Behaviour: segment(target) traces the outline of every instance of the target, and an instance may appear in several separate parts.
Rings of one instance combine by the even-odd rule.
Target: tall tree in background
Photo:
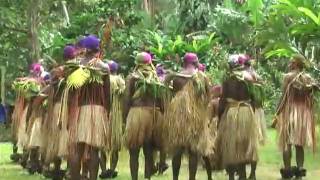
[[[40,10],[42,2],[41,0],[31,0],[29,4],[28,10],[27,14],[29,19],[28,23],[29,33],[28,33],[30,40],[29,38],[30,45],[29,43],[30,49],[30,58],[32,61],[33,62],[37,62],[40,58],[40,52],[39,35],[39,31],[38,33],[40,22]]]

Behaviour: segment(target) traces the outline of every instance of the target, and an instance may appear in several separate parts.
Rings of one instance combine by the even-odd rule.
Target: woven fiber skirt
[[[61,111],[61,103],[60,102],[54,103],[52,111],[52,117],[50,118],[51,122],[46,122],[49,123],[48,131],[48,137],[50,137],[50,142],[48,138],[46,153],[46,162],[52,162],[58,155],[60,139],[60,134],[61,134],[59,126],[59,122]]]
[[[167,107],[165,114],[165,124],[164,124],[167,136],[166,138],[167,140],[166,144],[169,152],[174,152],[177,148],[182,147],[190,149],[191,151],[199,153],[200,155],[207,156],[213,153],[213,148],[214,144],[212,134],[210,134],[209,123],[209,117],[208,106],[201,103],[203,102],[195,98],[198,96],[193,95],[192,92],[193,87],[188,87],[193,84],[188,83],[184,88],[184,90],[179,91],[171,101]]]
[[[279,146],[282,151],[286,149],[288,144],[302,146],[306,146],[315,148],[316,137],[315,134],[315,123],[313,113],[313,108],[309,107],[303,103],[293,103],[284,107],[283,113],[280,113],[277,125],[279,136]]]
[[[100,148],[109,148],[110,138],[110,130],[107,128],[110,128],[109,124],[107,124],[108,114],[106,110],[103,106],[99,105],[84,105],[80,107],[80,112],[78,120],[77,133],[76,142],[80,143],[84,143],[88,145]]]
[[[160,150],[164,150],[165,146],[165,132],[164,127],[165,129],[164,122],[164,118],[163,114],[159,111],[157,111],[157,116],[153,124],[152,140],[153,144],[156,148]]]
[[[218,132],[216,144],[218,156],[221,158],[221,166],[225,168],[226,166],[231,165],[235,165],[241,163],[248,163],[258,160],[258,155],[257,150],[258,140],[257,123],[254,117],[253,111],[249,105],[239,106],[233,107],[229,107],[223,115],[218,128]]]
[[[26,124],[27,115],[29,107],[29,103],[28,103],[25,108],[24,108],[20,118],[21,118],[18,125],[17,123],[17,144],[19,149],[23,149],[27,147],[28,141],[28,135],[26,131],[27,123]]]
[[[37,116],[33,118],[35,118],[32,126],[30,135],[29,140],[28,148],[42,147],[43,142],[42,130],[42,117],[41,115],[37,115]]]
[[[264,111],[262,108],[259,108],[255,109],[255,113],[254,113],[256,121],[257,119],[258,132],[259,136],[258,137],[259,143],[262,145],[264,145],[267,139],[267,135],[266,130],[267,129],[266,124],[265,116]]]
[[[128,149],[135,148],[141,147],[145,142],[152,142],[153,140],[152,138],[154,125],[157,120],[162,118],[161,117],[161,113],[159,109],[158,108],[150,107],[131,107],[129,113],[127,117],[127,121],[125,133],[125,144]]]

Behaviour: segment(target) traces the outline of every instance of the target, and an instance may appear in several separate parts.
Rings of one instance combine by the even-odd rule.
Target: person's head
[[[231,54],[233,55],[229,55],[228,60],[229,68],[232,69],[233,69],[240,66],[239,59],[239,55],[237,54]]]
[[[160,77],[165,75],[165,70],[162,64],[157,64],[156,67],[156,71],[158,76]]]
[[[194,53],[187,53],[184,55],[183,62],[184,60],[183,67],[185,68],[189,67],[198,68],[199,61],[197,55]]]
[[[112,74],[116,74],[117,73],[119,68],[119,64],[112,60],[108,62],[108,64],[110,71]]]
[[[306,61],[305,57],[300,54],[297,54],[293,55],[290,63],[289,64],[289,69],[292,70],[298,70],[300,71],[304,69],[305,65],[305,61]]]
[[[65,60],[71,60],[75,58],[76,58],[77,54],[75,46],[71,45],[67,45],[67,47],[66,45],[63,52],[63,56]]]
[[[222,86],[218,85],[215,86],[214,85],[211,89],[211,92],[212,98],[217,98],[221,96],[222,94]]]
[[[206,70],[206,65],[204,64],[199,63],[198,66],[199,71],[205,72]]]
[[[135,62],[138,66],[138,64],[152,64],[152,58],[150,54],[146,52],[142,52],[138,53],[135,59]]]
[[[99,54],[100,48],[100,39],[98,38],[94,35],[89,35],[87,36],[83,39],[81,43],[86,50],[86,56],[95,56],[98,52]]]
[[[30,68],[30,73],[35,76],[39,76],[40,75],[42,71],[42,67],[41,64],[37,63],[33,63]]]
[[[239,54],[238,56],[238,60],[239,64],[244,66],[245,67],[250,67],[251,65],[251,59],[249,55],[243,54]]]

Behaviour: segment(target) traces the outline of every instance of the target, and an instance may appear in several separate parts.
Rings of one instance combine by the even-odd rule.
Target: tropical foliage
[[[73,43],[83,35],[88,34],[97,34],[104,40],[103,46],[105,59],[114,59],[121,63],[122,71],[125,75],[134,67],[134,55],[139,51],[149,51],[154,55],[155,63],[162,63],[168,68],[176,70],[180,67],[182,54],[190,51],[198,53],[201,62],[206,64],[209,75],[214,83],[220,83],[225,65],[225,60],[229,53],[239,52],[248,54],[256,60],[256,68],[268,85],[265,88],[268,99],[264,102],[271,113],[279,96],[282,74],[287,65],[287,61],[293,53],[301,53],[309,59],[310,70],[317,76],[318,72],[320,49],[320,13],[319,15],[320,5],[318,0],[70,0],[66,1],[56,0],[33,0],[29,1],[3,0],[0,6],[0,64],[7,68],[6,82],[8,89],[14,79],[27,73],[27,68],[32,62],[42,60],[48,68],[56,63],[62,62],[62,47],[68,43]]]

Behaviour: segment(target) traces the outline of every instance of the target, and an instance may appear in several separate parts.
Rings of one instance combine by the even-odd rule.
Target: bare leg
[[[154,173],[154,166],[153,153],[153,149],[151,143],[145,143],[143,146],[143,151],[145,158],[145,175],[144,175],[146,179],[150,179],[151,177]]]
[[[89,180],[96,180],[98,175],[99,167],[99,149],[94,147],[90,147],[90,157],[88,163],[89,161]]]
[[[209,158],[207,157],[203,157],[203,158],[205,165],[208,178],[208,180],[212,180],[212,170]]]
[[[20,163],[23,168],[26,168],[27,163],[29,156],[29,152],[25,149],[23,149],[23,153],[21,158]]]
[[[65,172],[61,170],[61,166],[62,162],[61,158],[57,157],[56,157],[54,161],[54,164],[53,177],[54,180],[62,180],[65,174]]]
[[[28,165],[28,169],[30,174],[34,174],[35,172],[39,172],[40,174],[41,170],[40,161],[39,147],[35,147],[30,150],[30,159]]]
[[[115,172],[118,162],[119,156],[119,151],[113,151],[111,155],[110,165],[110,169],[114,172]]]
[[[285,151],[283,152],[283,156],[284,168],[281,169],[280,172],[283,179],[288,179],[292,178],[295,172],[293,171],[296,171],[291,168],[291,160],[292,154],[291,145],[287,145],[287,147]]]
[[[168,166],[166,162],[166,159],[167,155],[165,151],[164,150],[160,150],[159,155],[160,153],[160,160],[158,166],[159,174],[163,174],[168,168]]]
[[[246,164],[239,164],[238,169],[239,176],[239,180],[246,180]]]
[[[284,168],[286,169],[290,169],[291,167],[291,158],[292,154],[291,145],[288,145],[286,150],[283,152],[283,156]]]
[[[189,150],[189,180],[195,180],[196,178],[197,169],[198,165],[198,154],[195,152],[191,152],[193,151]]]
[[[235,166],[231,165],[229,165],[226,169],[227,172],[229,177],[229,180],[234,180],[235,178],[235,174],[236,170]]]
[[[56,157],[54,161],[54,170],[56,171],[60,171],[61,169],[61,165],[62,161],[61,158]]]
[[[181,166],[181,161],[183,150],[183,149],[181,146],[180,149],[179,147],[173,157],[172,162],[173,178],[173,180],[178,180],[180,168]]]
[[[304,150],[302,146],[295,146],[296,150],[296,159],[297,167],[294,173],[296,177],[296,179],[300,179],[305,176],[306,176],[306,169],[303,168],[304,162]]]
[[[139,156],[140,148],[135,148],[137,149],[131,149],[129,150],[130,156],[130,163],[131,179],[134,180],[138,180],[138,176],[139,160]]]
[[[88,180],[89,176],[89,163],[85,162],[81,162],[81,164],[82,170],[81,175],[83,178],[87,178]]]
[[[16,142],[12,142],[13,145],[12,150],[13,153],[11,154],[10,159],[14,162],[18,162],[21,157],[17,152],[18,152],[18,147]]]
[[[106,158],[107,160],[105,151],[101,150],[100,153],[100,160],[99,158],[100,162],[100,165],[102,173],[105,172],[106,172],[107,168],[106,170]]]
[[[297,167],[299,168],[303,168],[304,164],[304,150],[302,146],[295,146],[296,150],[296,159]]]
[[[250,174],[249,179],[254,180],[256,179],[256,174],[257,162],[255,161],[251,163],[251,170]]]
[[[84,144],[81,143],[77,144],[77,145],[75,153],[70,155],[70,170],[71,180],[80,180],[81,178],[80,172],[81,170],[81,158],[84,152]]]

